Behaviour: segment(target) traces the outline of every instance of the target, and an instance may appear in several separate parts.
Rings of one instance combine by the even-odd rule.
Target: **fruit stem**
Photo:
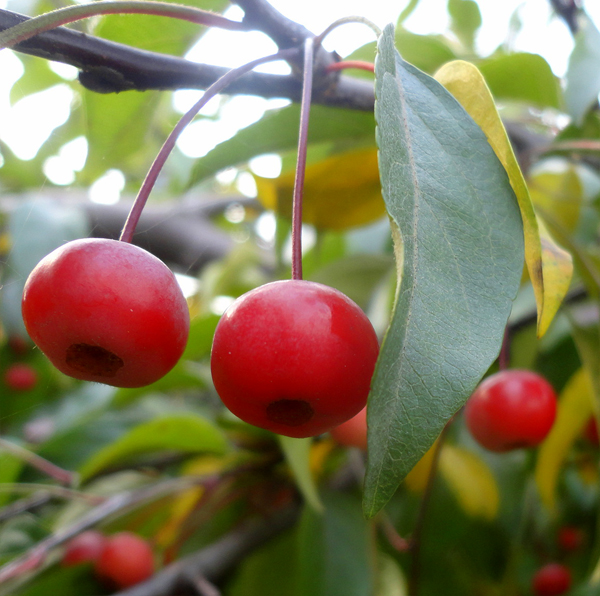
[[[342,61],[329,64],[326,68],[326,72],[331,72],[338,71],[346,69],[358,69],[367,71],[374,72],[375,68],[374,63],[364,61],[354,60],[349,61]]]
[[[338,19],[331,24],[320,34],[314,38],[314,44],[316,48],[322,43],[323,39],[339,26],[352,23],[364,24],[373,30],[377,38],[382,35],[382,30],[374,23],[365,17],[357,16],[349,16]]]
[[[145,14],[169,17],[185,20],[199,24],[246,32],[249,28],[244,23],[233,21],[214,13],[189,6],[184,6],[165,2],[141,0],[99,0],[90,4],[82,4],[60,8],[30,19],[7,29],[0,34],[0,49],[12,46],[51,29],[73,22],[94,16],[106,14]]]
[[[35,468],[44,474],[54,479],[64,486],[71,487],[75,485],[76,479],[76,475],[73,473],[57,466],[51,462],[34,453],[7,440],[0,438],[0,449],[4,450]]]
[[[131,242],[139,219],[152,189],[168,157],[173,149],[180,134],[202,108],[216,95],[222,91],[230,84],[257,66],[269,62],[279,60],[287,60],[291,58],[298,52],[296,48],[279,51],[275,54],[257,59],[229,71],[207,88],[200,100],[180,119],[165,141],[150,168],[142,184],[122,230],[119,240],[126,242]]]
[[[304,69],[300,119],[297,161],[293,194],[292,221],[292,266],[291,277],[295,280],[302,280],[302,206],[307,155],[308,131],[311,99],[312,93],[314,42],[313,38],[306,38],[304,45]]]
[[[499,370],[502,371],[507,369],[509,364],[510,356],[510,333],[509,328],[507,325],[504,332],[504,334],[500,352],[498,359]]]

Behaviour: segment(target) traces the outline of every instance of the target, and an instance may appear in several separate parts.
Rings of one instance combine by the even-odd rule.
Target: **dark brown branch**
[[[79,79],[82,85],[95,92],[108,93],[127,91],[193,89],[205,89],[229,70],[223,67],[194,63],[181,58],[138,49],[81,33],[71,29],[60,27],[14,46],[14,50],[47,59],[72,65],[80,70]],[[324,105],[369,111],[374,108],[374,92],[372,83],[361,80],[324,74],[324,70],[313,101]],[[257,95],[267,98],[285,98],[298,102],[301,96],[301,80],[293,75],[277,75],[250,72],[228,87],[228,93]],[[0,31],[25,21],[28,17],[0,9]]]
[[[113,596],[170,596],[183,588],[194,586],[200,575],[210,582],[216,582],[229,570],[236,566],[246,555],[293,525],[297,519],[300,510],[296,505],[268,518],[253,521],[231,532],[210,546],[177,561],[168,566],[147,581],[134,587],[118,593]]]

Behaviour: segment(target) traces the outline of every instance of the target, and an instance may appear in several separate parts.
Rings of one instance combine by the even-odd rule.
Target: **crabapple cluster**
[[[65,568],[83,563],[91,563],[98,579],[107,586],[122,589],[128,588],[145,580],[152,576],[155,570],[154,557],[152,550],[148,542],[139,536],[130,532],[121,532],[108,537],[96,530],[90,530],[82,533],[71,540],[66,546],[61,563]]]
[[[488,377],[479,385],[465,406],[465,419],[467,427],[479,444],[491,451],[504,452],[519,448],[534,447],[543,441],[549,432],[555,420],[557,399],[551,384],[538,374],[527,370],[504,370]]]

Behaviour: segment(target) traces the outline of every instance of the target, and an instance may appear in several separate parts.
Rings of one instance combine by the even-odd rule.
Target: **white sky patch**
[[[259,176],[266,178],[276,178],[280,175],[282,167],[282,160],[280,156],[276,154],[266,154],[255,157],[249,161],[249,166],[252,172]]]
[[[100,204],[116,204],[120,199],[121,193],[125,185],[125,178],[123,174],[120,170],[112,169],[107,171],[104,175],[95,181],[91,186],[88,193],[91,201]]]
[[[43,169],[44,173],[52,183],[59,185],[68,185],[75,181],[75,172],[80,171],[84,167],[88,151],[88,143],[86,138],[82,136],[69,142],[62,146],[57,155],[49,157],[44,163]]]

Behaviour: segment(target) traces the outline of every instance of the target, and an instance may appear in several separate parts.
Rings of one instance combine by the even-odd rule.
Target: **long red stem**
[[[364,61],[352,60],[350,61],[342,61],[329,64],[326,68],[326,72],[340,71],[346,69],[358,69],[367,71],[374,72],[375,68],[374,63]]]
[[[291,58],[297,51],[296,49],[288,49],[269,56],[257,59],[237,68],[230,70],[207,89],[200,100],[181,118],[165,141],[150,168],[144,180],[128,216],[119,239],[126,242],[131,242],[139,219],[152,189],[168,157],[175,145],[177,140],[181,133],[203,107],[216,95],[222,91],[230,84],[257,66],[267,62]]]
[[[302,280],[302,244],[301,240],[302,228],[302,208],[307,152],[309,119],[312,90],[314,42],[312,38],[306,38],[304,46],[304,66],[303,89],[301,104],[300,127],[299,134],[297,164],[294,184],[292,216],[292,279]]]

